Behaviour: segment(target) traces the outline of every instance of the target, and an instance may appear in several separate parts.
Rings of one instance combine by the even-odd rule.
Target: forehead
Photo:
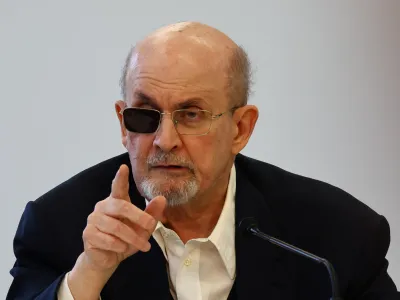
[[[136,53],[132,56],[126,80],[127,95],[133,96],[135,92],[151,93],[153,98],[182,98],[193,97],[206,98],[221,101],[225,100],[227,80],[225,57],[219,55],[205,46],[201,47],[190,45],[175,45],[169,47],[153,45],[143,47]]]

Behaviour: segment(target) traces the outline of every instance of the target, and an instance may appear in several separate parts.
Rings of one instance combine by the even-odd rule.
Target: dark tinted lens
[[[133,108],[128,108],[123,111],[124,123],[128,131],[139,133],[152,133],[156,131],[158,127],[160,118],[160,113],[154,110],[143,109]]]

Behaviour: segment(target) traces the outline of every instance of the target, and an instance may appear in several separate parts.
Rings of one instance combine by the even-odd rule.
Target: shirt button
[[[186,266],[190,266],[191,264],[191,260],[192,259],[189,258],[185,259],[184,264]]]

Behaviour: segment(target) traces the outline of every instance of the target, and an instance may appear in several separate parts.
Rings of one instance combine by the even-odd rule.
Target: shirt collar
[[[212,242],[218,251],[223,261],[229,275],[231,279],[234,279],[236,271],[235,246],[235,205],[236,183],[236,171],[234,163],[231,169],[224,205],[221,214],[215,227],[208,239],[200,239],[204,241],[208,240]],[[169,230],[160,222],[158,222],[152,236],[158,243],[166,258],[168,257],[165,249],[165,243],[163,235]],[[146,206],[149,202],[146,198]]]
[[[229,182],[228,186],[224,205],[221,214],[217,223],[214,229],[209,237],[209,239],[215,246],[220,254],[220,255],[232,280],[235,276],[236,267],[235,252],[235,207],[236,179],[236,172],[234,164],[231,170]]]

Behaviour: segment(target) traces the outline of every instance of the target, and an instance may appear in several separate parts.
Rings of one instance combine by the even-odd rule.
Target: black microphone
[[[241,220],[239,224],[239,229],[258,237],[289,251],[324,265],[328,271],[330,278],[332,290],[332,296],[329,300],[341,300],[340,295],[336,273],[331,263],[327,260],[310,253],[273,237],[266,234],[261,231],[258,227],[256,219],[252,217],[248,217]]]

